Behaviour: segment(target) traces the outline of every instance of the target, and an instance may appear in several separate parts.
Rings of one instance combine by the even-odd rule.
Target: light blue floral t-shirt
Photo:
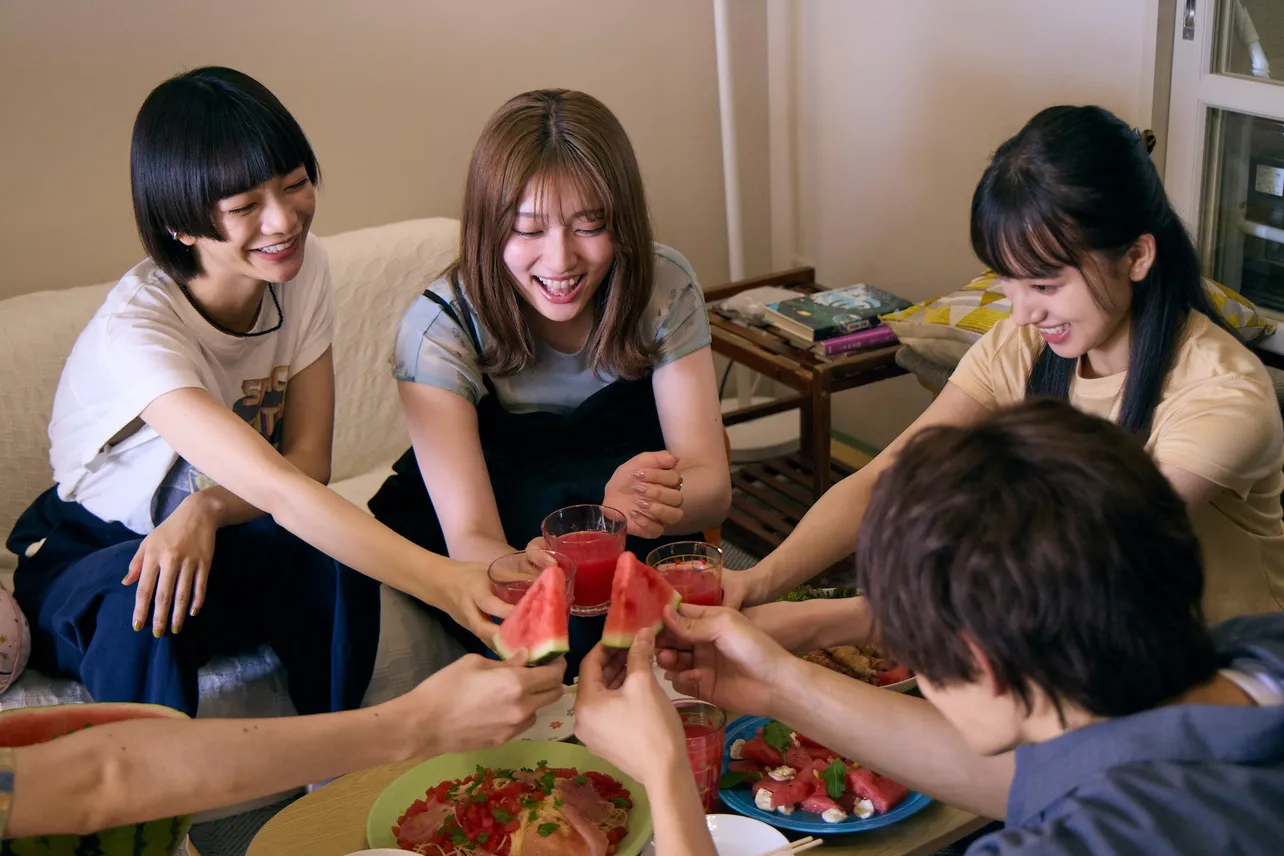
[[[393,376],[400,381],[413,381],[453,391],[476,404],[487,394],[470,336],[433,301],[420,294],[404,314],[399,327],[393,357]],[[641,324],[659,348],[655,368],[675,361],[711,344],[710,330],[702,293],[688,261],[677,251],[657,243],[652,294]],[[536,338],[536,364],[515,374],[491,379],[502,406],[510,412],[542,412],[568,413],[617,378],[595,374],[584,349],[574,354],[563,354]],[[429,290],[449,302],[455,299],[447,279],[441,278],[429,285]],[[475,321],[475,315],[461,288],[458,293],[466,314]],[[474,325],[484,349],[490,344],[489,334],[478,324]]]

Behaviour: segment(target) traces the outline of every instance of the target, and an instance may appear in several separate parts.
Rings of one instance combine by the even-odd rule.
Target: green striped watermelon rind
[[[191,816],[178,816],[107,829],[88,835],[65,835],[31,836],[0,841],[0,856],[170,856],[177,853],[186,840],[191,824]],[[0,711],[0,746],[24,746],[55,739],[90,727],[141,718],[189,718],[181,712],[161,705],[120,703],[86,703],[22,708]],[[5,728],[21,729],[21,740],[4,739]],[[44,724],[47,734],[41,737],[36,726]]]

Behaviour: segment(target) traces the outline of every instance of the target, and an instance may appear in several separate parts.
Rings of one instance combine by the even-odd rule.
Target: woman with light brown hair
[[[705,305],[694,274],[681,254],[654,242],[640,171],[630,141],[616,117],[598,100],[575,90],[539,90],[513,97],[487,122],[474,151],[466,182],[459,257],[405,312],[396,339],[393,367],[413,444],[369,506],[379,519],[416,543],[460,559],[487,562],[539,537],[541,520],[555,509],[576,504],[602,504],[626,515],[631,549],[642,556],[660,541],[718,526],[729,508],[730,487]],[[569,676],[600,633],[600,619],[573,619]]]

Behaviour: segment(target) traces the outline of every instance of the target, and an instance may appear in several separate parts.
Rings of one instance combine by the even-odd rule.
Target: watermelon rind
[[[645,626],[639,623],[632,626],[626,625],[623,616],[628,598],[627,588],[634,576],[642,576],[649,585],[670,592],[669,602],[675,609],[681,603],[682,597],[657,570],[641,563],[632,553],[626,551],[620,558],[613,584],[611,605],[609,609],[601,642],[604,647],[620,649],[630,648],[636,635]],[[650,628],[658,633],[664,626],[661,608]]]
[[[544,571],[501,625],[494,638],[494,650],[504,660],[511,659],[524,646],[528,651],[528,665],[535,666],[544,664],[570,651],[568,612],[565,593],[566,587],[565,574],[559,566],[552,565]],[[519,640],[532,637],[534,631],[533,622],[540,621],[556,621],[556,626],[535,641],[523,645],[516,641],[506,641],[506,636]]]
[[[48,835],[6,839],[0,842],[0,856],[61,856],[87,854],[95,856],[170,856],[178,852],[186,840],[191,824],[191,816],[176,816],[112,828],[85,835]],[[0,746],[26,746],[55,739],[85,728],[142,718],[188,718],[185,713],[160,705],[137,703],[84,703],[16,708],[0,711]]]

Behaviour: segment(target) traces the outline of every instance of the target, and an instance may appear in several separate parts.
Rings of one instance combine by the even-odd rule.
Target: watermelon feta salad
[[[734,740],[729,749],[731,760],[719,788],[726,790],[749,785],[755,806],[760,810],[790,815],[799,810],[816,814],[826,823],[840,823],[851,817],[863,819],[887,813],[902,803],[911,792],[905,786],[843,757],[778,722],[772,721],[759,728],[751,738]]]

